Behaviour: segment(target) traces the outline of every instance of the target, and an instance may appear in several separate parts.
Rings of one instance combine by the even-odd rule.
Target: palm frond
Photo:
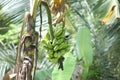
[[[29,0],[1,0],[0,5],[1,6],[0,11],[0,34],[3,34],[7,32],[10,28],[9,29],[10,25],[11,24],[20,24],[22,22],[24,14],[26,11],[29,11],[29,5],[28,7],[29,3]]]
[[[16,49],[15,45],[11,44],[5,44],[1,42],[0,43],[0,56],[1,54],[0,59],[0,64],[1,62],[0,66],[0,70],[3,70],[1,71],[0,71],[0,75],[2,79],[3,77],[3,75],[10,69],[15,65],[15,54],[16,56],[15,52],[16,54]]]
[[[10,17],[11,21],[10,22],[20,23],[18,22],[21,21],[23,17],[24,13],[24,12],[29,11],[29,0],[5,0],[3,1],[2,1],[0,5],[2,5],[1,15],[5,16],[6,13],[6,16]]]

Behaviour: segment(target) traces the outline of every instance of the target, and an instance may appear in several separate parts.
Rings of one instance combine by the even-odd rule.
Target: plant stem
[[[25,24],[25,20],[23,20],[22,26],[20,34],[20,37],[19,41],[18,46],[16,57],[16,63],[17,71],[17,75],[16,80],[19,80],[19,72],[20,60],[21,56],[20,58],[21,54],[21,49],[22,43],[21,45],[22,36],[24,29]]]
[[[51,12],[48,5],[45,1],[41,1],[41,6],[42,4],[45,8],[47,13],[48,19],[48,21],[50,33],[51,40],[53,41],[54,37],[53,29],[52,24]]]

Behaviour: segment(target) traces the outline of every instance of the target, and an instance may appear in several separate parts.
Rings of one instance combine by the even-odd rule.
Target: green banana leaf
[[[44,69],[42,70],[36,70],[35,79],[36,80],[50,80],[52,73],[51,75],[52,69]]]
[[[71,77],[75,66],[76,58],[77,57],[75,57],[70,53],[69,53],[65,54],[65,56],[64,65],[63,63],[64,67],[64,70],[62,71],[63,70],[58,70],[58,66],[57,65],[55,66],[53,71],[52,74],[52,80],[70,80]]]
[[[88,73],[89,67],[92,63],[93,57],[93,52],[91,42],[91,37],[89,29],[86,27],[80,27],[78,31],[76,36],[76,40],[77,52],[79,56],[78,55],[78,59],[82,59],[83,61],[82,65],[83,65],[84,70],[83,71],[83,80],[87,80],[86,79]]]

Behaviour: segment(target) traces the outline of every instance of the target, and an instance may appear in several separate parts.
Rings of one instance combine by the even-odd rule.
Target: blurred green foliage
[[[119,61],[118,59],[120,50],[118,45],[120,41],[119,32],[119,18],[117,22],[115,17],[119,17],[119,0],[94,0],[96,1],[90,0],[69,0],[71,4],[71,6],[66,15],[66,21],[67,35],[69,35],[69,39],[71,42],[71,48],[70,52],[66,58],[64,63],[65,71],[61,72],[63,71],[56,70],[56,65],[48,61],[46,57],[46,52],[42,46],[40,41],[39,44],[39,54],[38,67],[41,69],[36,71],[36,80],[47,80],[53,78],[53,80],[57,79],[56,78],[64,80],[63,77],[64,79],[65,74],[67,74],[67,76],[65,80],[69,80],[71,77],[74,67],[78,62],[83,68],[83,75],[82,75],[84,80],[118,80],[120,79],[119,72]],[[7,70],[14,66],[15,56],[17,45],[19,38],[19,33],[20,31],[24,13],[29,10],[29,0],[16,0],[18,1],[10,0],[3,0],[1,1],[0,2],[0,56],[1,54],[0,60],[1,64],[0,65],[0,70],[4,70],[2,71],[4,72],[0,71],[0,76],[2,77]],[[114,4],[118,7],[115,10],[115,15],[113,19],[108,23],[111,25],[105,25],[100,22],[101,18],[103,18],[109,10]],[[42,7],[43,11],[43,17],[44,15],[43,24],[42,37],[44,37],[44,32],[48,29],[47,26],[48,26],[46,18],[46,14],[43,7]],[[36,28],[36,30],[39,31],[40,22],[39,14],[39,10],[37,13]],[[14,43],[14,47],[10,44]],[[116,65],[112,64],[115,62]],[[11,45],[12,47],[11,49],[10,47]],[[53,74],[52,76],[52,72],[53,70]],[[41,77],[38,76],[40,75]],[[9,43],[9,47],[8,46]]]

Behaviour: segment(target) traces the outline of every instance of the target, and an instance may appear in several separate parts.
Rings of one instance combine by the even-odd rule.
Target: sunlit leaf
[[[56,65],[52,73],[52,80],[70,80],[71,77],[75,66],[75,63],[76,59],[71,53],[67,53],[65,56],[65,60],[63,66],[64,64],[64,70],[62,71],[63,70],[58,70],[58,66]]]
[[[78,31],[76,37],[76,42],[77,40],[76,44],[77,42],[77,48],[79,56],[79,60],[81,58],[83,60],[83,64],[82,64],[84,68],[83,74],[83,78],[85,78],[83,80],[85,79],[87,75],[89,68],[89,67],[92,63],[93,57],[93,52],[91,44],[91,37],[89,29],[86,27],[81,27]]]

